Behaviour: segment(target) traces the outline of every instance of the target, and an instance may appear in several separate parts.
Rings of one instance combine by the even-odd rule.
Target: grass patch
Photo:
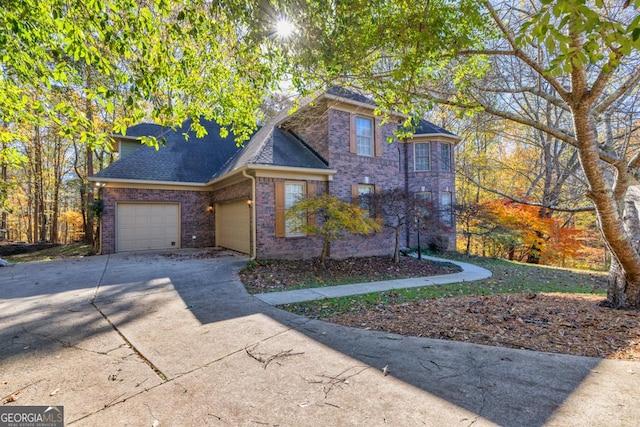
[[[346,313],[363,311],[392,303],[403,303],[438,298],[450,298],[469,295],[520,294],[535,294],[545,292],[551,292],[606,295],[607,274],[603,272],[583,271],[533,265],[494,259],[476,258],[470,259],[457,254],[447,254],[448,258],[471,263],[489,269],[494,274],[490,278],[478,281],[389,291],[353,296],[283,305],[279,307],[301,315],[316,318],[325,318]]]

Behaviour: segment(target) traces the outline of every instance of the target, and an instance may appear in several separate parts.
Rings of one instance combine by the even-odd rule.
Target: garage
[[[179,234],[179,203],[118,203],[116,217],[116,252],[143,250],[180,248]]]
[[[250,210],[245,199],[236,202],[222,203],[216,204],[215,215],[216,245],[235,250],[239,252],[248,254],[250,251]]]

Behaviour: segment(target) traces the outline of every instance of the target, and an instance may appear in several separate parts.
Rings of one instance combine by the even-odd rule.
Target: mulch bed
[[[337,315],[323,319],[335,323],[361,328],[378,330],[406,335],[469,342],[480,344],[549,352],[635,361],[640,361],[640,312],[633,310],[616,310],[598,306],[603,297],[595,295],[552,293],[530,294],[511,294],[431,299],[417,302],[381,304],[373,309]]]
[[[259,260],[254,262],[240,272],[241,279],[250,293],[258,293],[278,291],[283,291],[314,283],[316,287],[333,285],[350,278],[350,283],[390,280],[400,278],[429,276],[459,272],[460,268],[454,264],[434,262],[407,257],[401,257],[400,262],[396,264],[388,257],[366,257],[368,258],[327,259],[324,266],[317,261],[301,260]]]

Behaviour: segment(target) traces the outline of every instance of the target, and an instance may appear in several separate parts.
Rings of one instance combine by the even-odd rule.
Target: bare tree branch
[[[502,192],[498,190],[489,188],[477,182],[472,178],[466,175],[465,178],[480,188],[488,192],[499,195],[508,199],[516,203],[532,206],[541,207],[551,210],[559,212],[571,212],[575,213],[578,212],[590,212],[595,210],[595,206],[570,207],[566,207],[535,202],[515,197],[511,195]]]
[[[485,0],[484,3],[488,10],[492,18],[496,23],[500,30],[503,34],[514,51],[514,55],[521,60],[542,77],[552,86],[565,101],[569,101],[569,92],[561,85],[559,81],[546,72],[543,67],[531,58],[518,47],[512,34],[498,15],[491,2]]]
[[[594,111],[597,115],[601,114],[610,106],[629,90],[635,86],[640,82],[640,64],[638,64],[631,73],[629,78],[615,91],[606,97],[600,104],[595,107]]]

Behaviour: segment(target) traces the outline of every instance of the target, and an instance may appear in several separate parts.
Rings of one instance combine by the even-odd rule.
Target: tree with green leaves
[[[631,213],[631,200],[625,200],[633,178],[640,170],[640,150],[604,132],[603,119],[608,113],[624,105],[627,97],[637,92],[640,78],[640,1],[545,0],[516,5],[512,2],[431,0],[417,3],[405,0],[379,1],[368,2],[339,2],[328,4],[317,2],[283,1],[279,6],[287,10],[297,25],[297,31],[289,50],[291,60],[302,79],[348,84],[374,94],[382,112],[393,109],[418,115],[435,103],[450,105],[461,113],[481,111],[536,129],[576,149],[592,206],[579,206],[574,209],[595,209],[603,238],[612,256],[608,303],[615,307],[640,307],[640,254],[636,246],[638,232],[631,222],[625,225],[625,207]],[[524,116],[517,108],[522,95],[542,98],[566,112],[569,125],[559,127]],[[487,78],[510,70],[519,66],[535,78],[533,86],[517,80]],[[558,209],[564,206],[543,206]]]
[[[255,129],[257,110],[263,99],[281,77],[277,49],[270,46],[277,42],[273,37],[255,37],[247,28],[247,18],[261,13],[258,5],[243,1],[212,2],[204,0],[191,1],[159,0],[140,1],[130,0],[8,0],[0,10],[0,120],[9,123],[42,121],[63,123],[65,135],[76,135],[88,145],[105,144],[110,131],[121,132],[145,118],[163,125],[179,125],[188,117],[194,119],[194,129],[199,133],[205,132],[197,120],[201,117],[216,120],[224,129],[229,125],[240,143]],[[97,129],[84,102],[74,102],[73,93],[107,113],[122,112],[113,120],[113,129]],[[10,141],[19,137],[9,126],[0,129],[0,141]],[[57,91],[70,93],[67,99],[54,99],[51,95]],[[29,94],[39,88],[45,99],[34,100]]]
[[[222,132],[233,131],[238,143],[244,142],[255,129],[263,100],[281,80],[282,70],[277,38],[249,30],[248,20],[262,13],[257,3],[234,0],[224,2],[169,0],[7,0],[0,9],[0,163],[4,175],[19,175],[21,163],[39,167],[38,153],[55,140],[73,144],[76,152],[74,168],[78,177],[86,240],[91,243],[94,227],[89,205],[95,196],[87,178],[95,172],[95,164],[111,146],[110,133],[125,133],[127,127],[144,120],[167,126],[179,126],[188,118],[193,119],[192,129],[200,136],[206,131],[199,123],[200,118],[213,119],[222,125]],[[41,221],[38,228],[42,233],[56,218],[45,222],[43,199],[28,201]],[[58,134],[35,138],[24,128],[53,130]],[[159,140],[144,137],[143,142],[159,147]],[[26,152],[17,148],[35,144],[38,150]],[[36,183],[34,194],[42,194],[42,184]],[[264,24],[274,28],[275,21]]]
[[[292,231],[321,236],[323,240],[322,250],[318,259],[324,267],[326,257],[330,256],[330,250],[331,242],[348,237],[349,234],[365,235],[380,230],[380,226],[374,219],[367,216],[365,211],[356,205],[340,200],[336,196],[325,193],[318,196],[306,198],[298,202],[286,211],[286,217]],[[306,218],[310,213],[316,217],[316,221],[304,221],[299,219]]]

